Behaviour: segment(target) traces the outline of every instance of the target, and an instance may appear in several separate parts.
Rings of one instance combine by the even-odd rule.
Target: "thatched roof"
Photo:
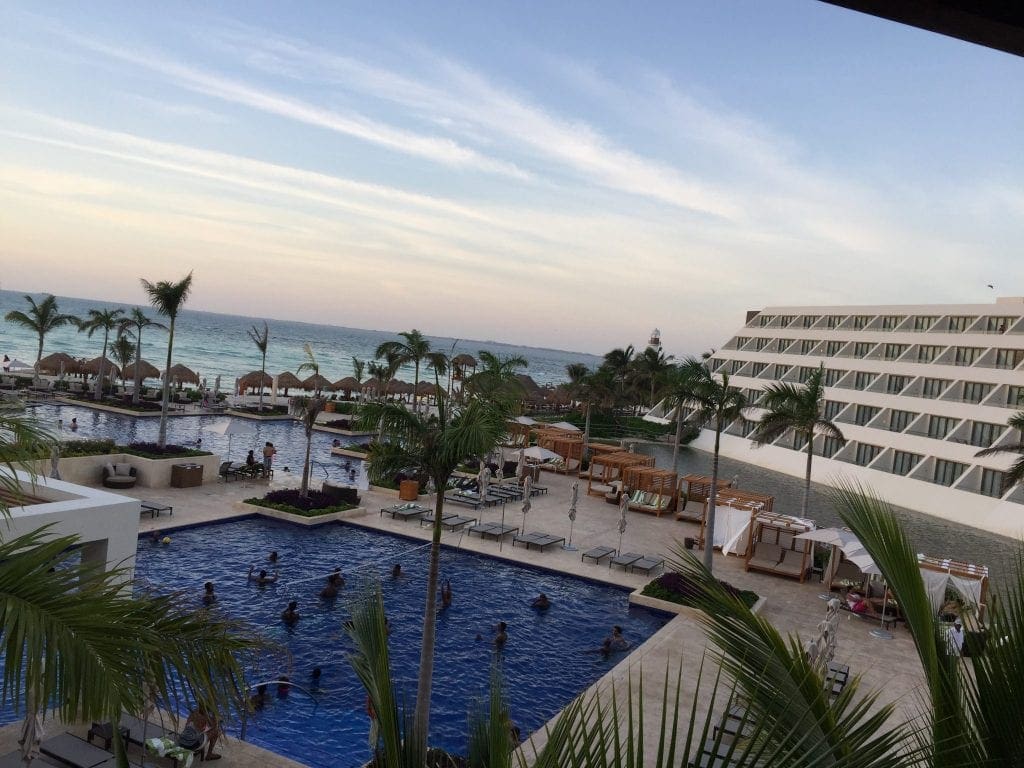
[[[420,381],[416,387],[416,396],[430,396],[435,394],[436,390],[436,384],[426,381]]]
[[[379,382],[375,377],[370,377],[365,380],[361,385],[362,390],[370,390],[375,392],[379,387]]]
[[[314,374],[301,382],[301,388],[312,391],[333,391],[333,386],[330,381],[320,374]]]
[[[525,374],[515,374],[515,378],[519,381],[523,388],[525,393],[526,399],[542,400],[544,396],[544,392],[536,382],[529,376]]]
[[[243,390],[261,387],[271,387],[273,381],[271,376],[261,371],[253,371],[240,378],[238,384],[239,390]]]
[[[200,382],[198,374],[191,369],[184,365],[179,363],[172,366],[169,371],[169,377],[172,382],[176,381],[180,383],[189,383],[198,385]]]
[[[362,386],[358,380],[353,377],[349,376],[334,382],[332,386],[337,390],[346,392],[350,392],[362,389]]]
[[[83,372],[94,375],[98,374],[102,362],[104,375],[109,376],[120,376],[120,369],[111,360],[101,357],[97,357],[83,364],[80,369]]]
[[[451,359],[451,364],[464,367],[476,367],[478,363],[474,357],[466,353],[462,353]]]
[[[42,358],[39,363],[39,371],[45,373],[60,374],[62,362],[64,372],[69,374],[78,373],[81,365],[78,360],[63,352],[53,353]]]
[[[160,378],[160,370],[149,362],[143,360],[138,362],[141,372],[141,379]],[[134,380],[135,374],[136,363],[132,363],[125,367],[123,374],[125,379],[130,379]]]
[[[414,392],[415,388],[412,384],[393,378],[388,382],[386,390],[388,394],[410,394]]]
[[[298,388],[302,386],[302,383],[295,374],[288,371],[280,373],[277,377],[277,385],[279,389]]]

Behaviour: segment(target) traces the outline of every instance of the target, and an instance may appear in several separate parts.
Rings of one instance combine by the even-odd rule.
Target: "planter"
[[[203,482],[216,482],[221,458],[216,455],[183,458],[149,459],[122,453],[114,453],[102,455],[60,458],[58,467],[62,480],[83,485],[98,485],[101,481],[102,467],[108,463],[130,463],[137,471],[137,487],[154,488],[166,488],[171,486],[172,466],[185,463],[201,465]],[[46,476],[50,474],[50,461],[46,460],[38,463],[36,469],[39,474]]]
[[[399,493],[399,499],[403,501],[415,501],[418,499],[419,491],[419,483],[415,480],[404,480],[400,482]]]

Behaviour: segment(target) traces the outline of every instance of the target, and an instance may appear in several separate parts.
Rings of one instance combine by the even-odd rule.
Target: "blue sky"
[[[193,308],[384,329],[420,328],[426,332],[597,352],[643,339],[658,326],[670,351],[681,355],[721,344],[742,323],[745,310],[773,304],[973,302],[1022,291],[1019,250],[1024,237],[1024,60],[809,0],[768,2],[706,3],[223,3],[0,3],[0,277],[4,288],[142,302],[138,278],[173,279],[195,269]]]

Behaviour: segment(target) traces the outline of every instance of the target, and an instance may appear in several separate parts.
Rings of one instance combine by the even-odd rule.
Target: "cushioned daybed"
[[[137,480],[137,470],[128,463],[108,463],[103,467],[102,476],[102,485],[109,488],[125,489],[134,487]]]

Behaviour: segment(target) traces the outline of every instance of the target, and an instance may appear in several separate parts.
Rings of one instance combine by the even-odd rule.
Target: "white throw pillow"
[[[118,463],[114,465],[115,475],[120,476],[130,477],[131,465],[127,463]]]
[[[108,476],[112,476],[115,474],[114,465],[108,462],[104,465],[104,469]]]

